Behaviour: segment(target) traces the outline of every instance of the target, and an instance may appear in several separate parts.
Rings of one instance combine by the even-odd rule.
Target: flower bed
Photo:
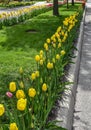
[[[13,8],[14,7],[25,6],[34,4],[34,2],[23,2],[13,1],[8,4],[6,3],[0,3],[0,7],[6,7]]]
[[[31,7],[32,6],[24,8],[23,8],[16,11],[6,12],[1,13],[0,16],[0,28],[1,30],[3,26],[10,26],[24,21],[38,15],[47,11],[51,10],[51,9],[53,5],[52,3],[47,3],[49,4],[38,5],[34,5]],[[59,5],[65,4],[65,2],[59,2]]]
[[[46,7],[47,6],[43,5],[38,6],[40,5],[36,5],[28,8],[23,8],[16,11],[6,12],[2,12],[4,13],[0,14],[0,29],[4,26],[8,26],[16,24],[24,21],[38,15],[39,14],[40,14],[47,11],[51,9],[51,6],[50,8],[46,8]]]
[[[74,35],[78,26],[81,15],[81,12],[80,12],[66,18],[63,22],[63,26],[58,27],[55,33],[50,37],[52,38],[47,38],[46,42],[44,44],[44,48],[42,51],[41,49],[39,54],[35,56],[36,64],[36,68],[30,75],[30,73],[26,76],[24,73],[22,68],[20,68],[20,77],[18,81],[16,82],[14,81],[10,82],[5,95],[2,96],[2,100],[0,106],[0,113],[1,123],[0,125],[1,129],[6,130],[31,130],[29,129],[36,130],[64,130],[60,127],[56,126],[55,122],[48,121],[48,116],[55,102],[63,91],[65,90],[65,82],[61,82],[62,77],[65,75],[64,70],[65,66],[69,63],[71,62],[73,44],[71,40],[74,38]]]

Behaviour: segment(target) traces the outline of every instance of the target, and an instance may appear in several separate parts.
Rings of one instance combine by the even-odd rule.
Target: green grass
[[[60,16],[58,17],[52,15],[52,11],[47,12],[31,19],[21,24],[16,25],[8,27],[3,27],[2,31],[1,29],[0,32],[0,82],[3,82],[8,83],[7,81],[11,80],[12,78],[12,81],[14,76],[14,79],[16,75],[19,70],[20,67],[23,67],[25,71],[31,71],[35,66],[35,62],[34,58],[37,53],[38,55],[39,50],[42,49],[43,49],[43,44],[45,43],[46,39],[46,38],[50,38],[55,32],[58,26],[60,26],[65,17],[67,17],[70,15],[75,13],[78,9],[79,4],[75,4],[75,5],[73,8],[70,4],[69,9],[66,9],[66,5],[63,6],[59,8]],[[37,31],[35,32],[28,32],[26,31],[31,29],[35,29]],[[6,80],[7,78],[8,75],[8,80]]]

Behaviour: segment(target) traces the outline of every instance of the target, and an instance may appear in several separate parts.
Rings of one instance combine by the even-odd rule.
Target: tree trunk
[[[10,0],[7,0],[5,3],[5,5],[9,4],[10,2]]]
[[[53,15],[59,16],[57,15],[59,15],[58,6],[58,0],[53,0]]]
[[[74,0],[72,0],[72,4],[74,7]]]
[[[69,5],[68,2],[69,4],[68,0],[67,1],[67,10],[69,7]]]

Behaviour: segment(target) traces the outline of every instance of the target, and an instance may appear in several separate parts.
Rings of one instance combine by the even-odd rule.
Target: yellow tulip
[[[24,111],[26,107],[27,103],[27,99],[20,98],[17,102],[17,109],[21,111]]]
[[[63,50],[61,51],[61,55],[65,55],[66,52]]]
[[[25,98],[25,94],[23,90],[17,90],[16,95],[17,99],[24,98]]]
[[[35,59],[37,62],[40,61],[40,57],[41,56],[37,55],[36,54]]]
[[[36,90],[34,88],[30,88],[28,92],[28,95],[33,98],[33,96],[34,98],[36,94]]]
[[[47,65],[48,70],[49,69],[53,69],[53,63],[48,62]]]
[[[58,48],[62,47],[61,46],[61,43],[58,43]]]
[[[24,88],[24,83],[22,81],[20,83],[19,82],[20,88]]]
[[[2,104],[0,104],[0,116],[2,116],[4,114],[5,110],[4,105]]]
[[[46,42],[44,45],[45,50],[48,51],[48,44]]]
[[[14,82],[10,82],[9,86],[9,90],[12,92],[15,92],[16,90],[16,83]]]
[[[36,71],[35,73],[36,77],[39,77],[39,71]]]
[[[9,130],[18,130],[17,124],[15,123],[11,123],[9,127]]]
[[[47,84],[45,82],[42,86],[42,91],[46,92],[47,90]]]
[[[20,74],[23,74],[23,68],[21,66],[19,70]]]
[[[48,38],[46,41],[48,44],[52,41]]]
[[[56,54],[56,59],[59,60],[60,59],[60,55],[58,54]]]
[[[40,55],[43,55],[43,50],[40,50]]]
[[[40,65],[43,65],[43,60],[40,60]]]
[[[36,79],[36,74],[34,73],[31,74],[31,79],[34,80]]]
[[[55,49],[56,47],[56,43],[54,43],[52,44]]]
[[[53,63],[57,62],[55,60],[55,58],[52,59]]]

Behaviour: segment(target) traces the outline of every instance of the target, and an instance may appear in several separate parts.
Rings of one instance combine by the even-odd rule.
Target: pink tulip
[[[6,96],[9,96],[7,97],[12,98],[13,94],[10,92],[6,92]]]

